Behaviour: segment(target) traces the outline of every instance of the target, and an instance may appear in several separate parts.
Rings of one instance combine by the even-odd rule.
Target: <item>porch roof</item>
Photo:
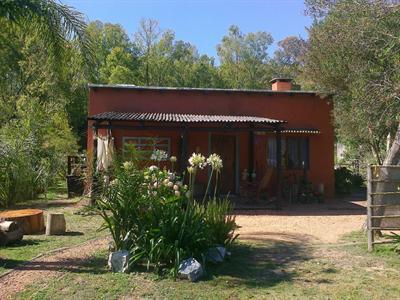
[[[98,121],[144,121],[186,123],[254,123],[274,125],[287,123],[287,121],[262,117],[238,115],[215,115],[193,114],[164,113],[154,113],[146,112],[142,113],[132,112],[104,112],[95,115],[89,116],[88,119]]]

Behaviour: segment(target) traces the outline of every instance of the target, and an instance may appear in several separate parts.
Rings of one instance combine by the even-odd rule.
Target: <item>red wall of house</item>
[[[332,118],[333,105],[329,99],[323,99],[316,95],[311,93],[266,92],[267,93],[251,92],[178,90],[162,90],[97,87],[91,87],[89,97],[89,116],[107,111],[134,112],[154,112],[208,114],[241,115],[259,116],[288,121],[286,128],[314,128],[320,130],[320,134],[309,135],[310,144],[310,169],[308,175],[310,180],[316,185],[323,183],[325,188],[325,193],[328,198],[332,197],[334,192],[334,132]],[[208,133],[202,132],[192,132],[189,137],[189,148],[190,154],[198,146],[205,155],[208,151]],[[240,173],[244,168],[248,168],[247,134],[243,132],[240,136]],[[122,136],[133,136],[135,132],[128,132],[124,130],[113,131],[116,141],[116,146],[122,140]],[[88,150],[92,148],[92,137],[91,122],[89,122],[88,139]],[[179,141],[177,133],[153,132],[157,136],[170,135],[177,137],[171,140]],[[265,146],[256,149],[256,156],[264,157]],[[172,142],[172,154],[178,155],[178,143]],[[266,145],[262,138],[256,138],[256,142]],[[144,135],[143,130],[139,134]]]

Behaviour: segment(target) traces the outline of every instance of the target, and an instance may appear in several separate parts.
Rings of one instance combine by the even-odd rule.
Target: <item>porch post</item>
[[[276,126],[276,145],[277,165],[276,169],[277,183],[277,206],[279,207],[281,203],[282,193],[282,158],[282,149],[281,132],[281,128],[280,126]]]
[[[252,173],[253,175],[254,169],[254,132],[255,131],[251,130],[249,131],[249,135],[248,154],[248,165],[249,181],[252,182],[253,180]]]
[[[187,164],[187,160],[188,142],[188,129],[186,125],[181,132],[181,144],[180,163],[180,170],[182,174],[185,170]]]

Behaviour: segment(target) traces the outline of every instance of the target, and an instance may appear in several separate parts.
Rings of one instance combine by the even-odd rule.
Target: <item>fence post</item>
[[[373,251],[374,247],[374,231],[372,228],[372,209],[371,205],[373,204],[372,201],[372,194],[371,196],[372,190],[372,169],[371,165],[368,165],[367,170],[367,230],[368,246],[368,250],[369,252]]]

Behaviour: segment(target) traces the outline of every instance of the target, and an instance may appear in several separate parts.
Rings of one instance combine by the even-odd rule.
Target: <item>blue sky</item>
[[[133,34],[137,29],[139,22],[142,18],[150,18],[158,20],[162,29],[172,29],[176,34],[176,38],[195,44],[201,54],[206,54],[216,57],[216,46],[227,32],[229,26],[233,24],[238,25],[242,32],[266,31],[272,34],[275,42],[269,51],[272,55],[278,41],[290,35],[307,37],[306,27],[311,26],[311,18],[304,15],[304,4],[302,0],[198,0],[94,0],[60,0],[65,4],[71,5],[86,15],[88,21],[99,20],[103,22],[119,23],[126,29],[131,39]]]

